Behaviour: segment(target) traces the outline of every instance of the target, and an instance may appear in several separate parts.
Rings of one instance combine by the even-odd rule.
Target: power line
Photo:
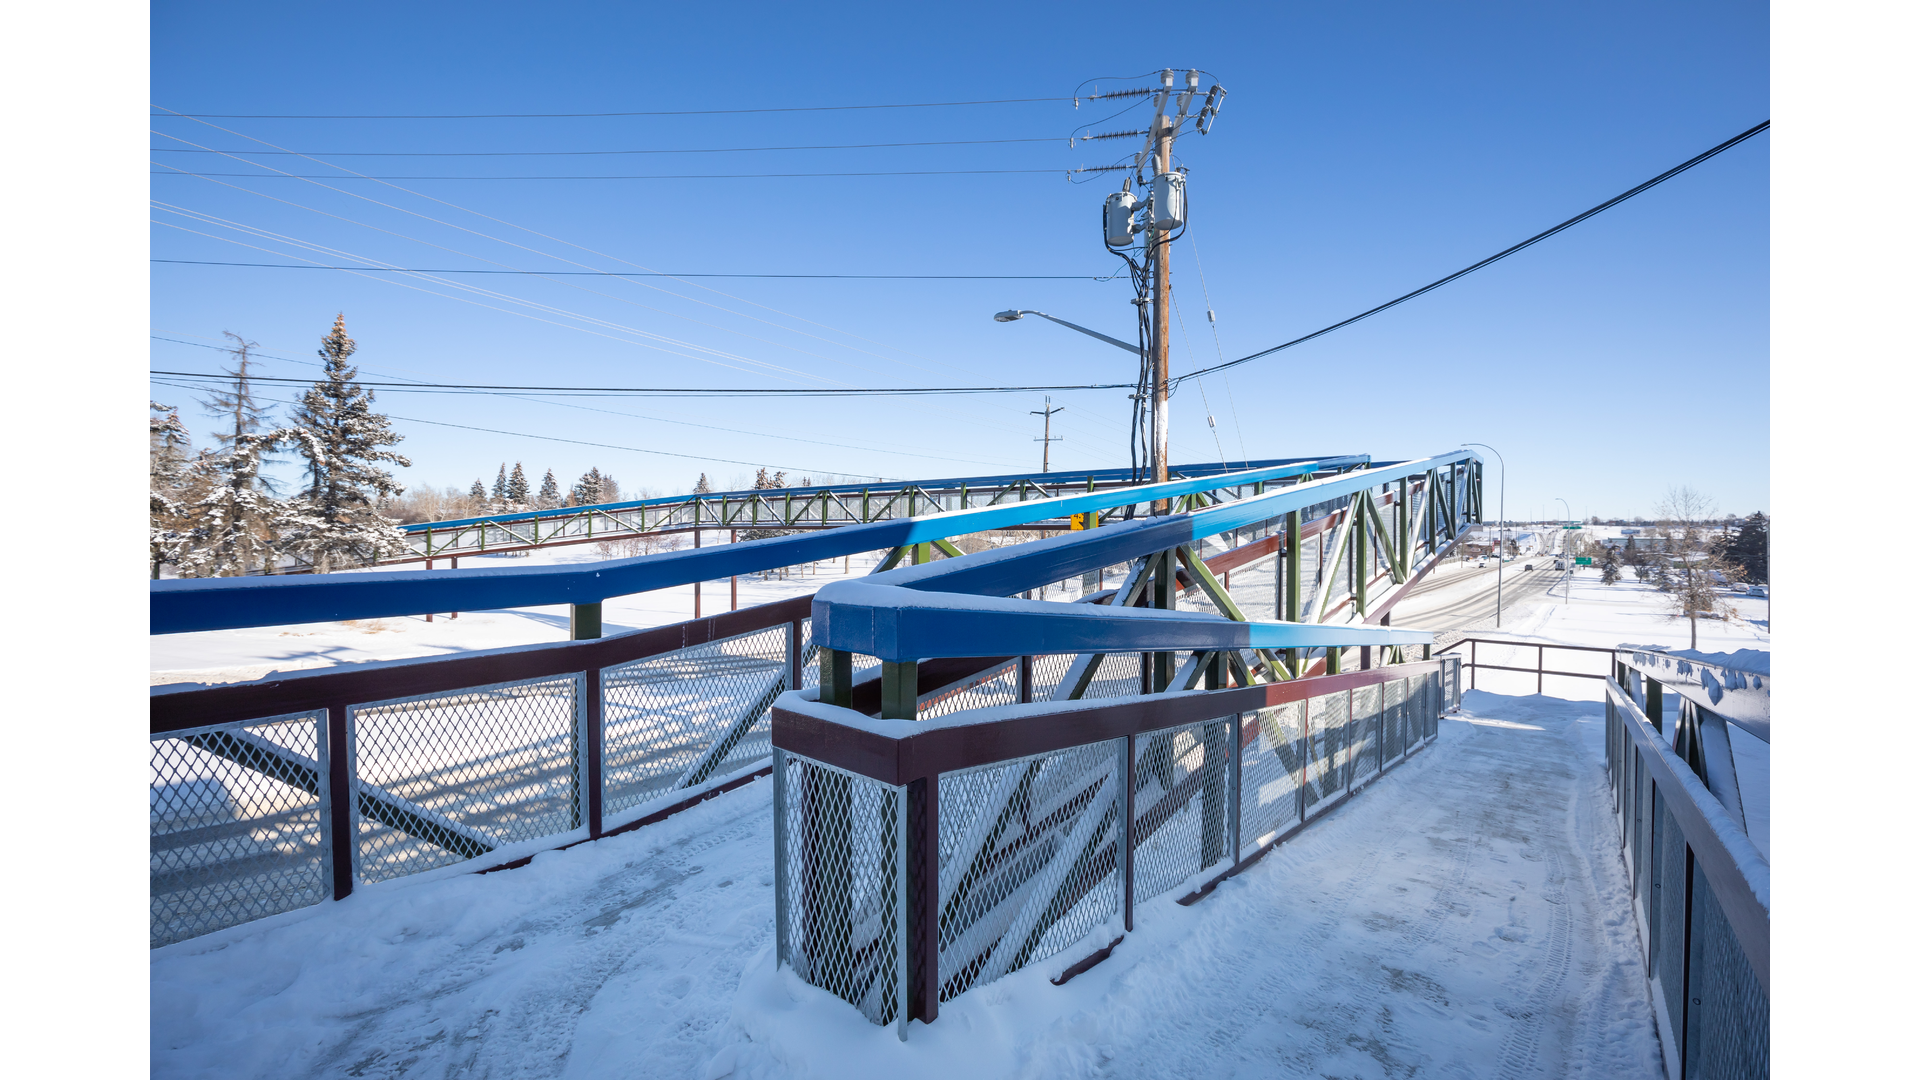
[[[1042,169],[928,170],[707,174],[562,175],[467,176],[453,175],[372,175],[358,174],[348,177],[277,172],[272,174],[225,172],[207,172],[186,174],[211,177],[270,179],[337,180],[356,179],[379,181],[556,181],[796,178],[883,177],[916,176],[1046,174],[1065,174],[1068,170],[1050,168]],[[180,176],[184,170],[151,171],[150,176]]]
[[[871,474],[848,473],[841,470],[823,469],[678,453],[510,431],[386,414],[391,419],[451,428],[578,445],[702,461],[745,465],[760,468],[771,468],[795,472],[858,476],[883,481],[889,479]],[[197,387],[160,381],[159,385],[167,385],[192,391]],[[286,399],[262,398],[280,404],[300,404]]]
[[[836,274],[672,273],[668,272],[544,271],[509,269],[443,269],[262,263],[154,258],[149,262],[169,264],[310,270],[353,270],[396,273],[514,275],[557,277],[625,277],[794,279],[912,280],[1081,280],[1102,282],[1112,280],[1115,275],[936,275]]]
[[[778,107],[731,109],[539,114],[195,114],[168,110],[151,114],[154,119],[172,116],[213,119],[344,119],[413,120],[492,119],[607,118],[649,116],[683,116],[907,109],[1069,101],[1074,99],[1062,97],[1039,97],[1035,98],[803,107]]]
[[[1392,300],[1306,335],[1238,359],[1183,374],[1171,380],[1175,385],[1188,379],[1223,370],[1293,347],[1348,326],[1433,290],[1503,259],[1627,200],[1739,144],[1769,128],[1769,119],[1666,171],[1567,220],[1478,262]]]
[[[248,153],[261,155],[316,157],[506,157],[595,156],[769,152],[946,146],[962,146],[1067,142],[1059,137],[1033,138],[1021,138],[874,143],[706,148],[532,151],[441,152],[408,151],[371,152],[344,152],[272,150],[268,151],[170,148],[154,147],[149,152],[162,153],[203,153],[226,154]]]
[[[1086,390],[1133,389],[1133,383],[1012,386],[933,387],[751,388],[602,387],[576,386],[536,386],[501,384],[469,384],[363,381],[359,385],[396,392],[451,392],[496,394],[649,395],[691,397],[823,397],[846,396],[916,396]],[[150,369],[150,375],[230,381],[230,375]],[[249,376],[257,381],[279,383],[311,383],[311,379],[262,376]]]

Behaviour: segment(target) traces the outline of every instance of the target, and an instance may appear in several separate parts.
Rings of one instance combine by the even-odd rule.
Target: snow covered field
[[[1658,1076],[1661,1071],[1601,764],[1601,712],[1592,703],[1470,692],[1463,714],[1443,720],[1439,742],[1200,903],[1182,909],[1167,895],[1141,908],[1137,929],[1108,960],[1061,988],[1046,981],[1092,944],[959,997],[903,1044],[841,1003],[772,968],[771,784],[762,780],[636,833],[537,857],[527,868],[483,876],[439,873],[362,888],[349,899],[153,951],[152,1068],[154,1077],[307,1076],[741,1077],[978,1076]]]

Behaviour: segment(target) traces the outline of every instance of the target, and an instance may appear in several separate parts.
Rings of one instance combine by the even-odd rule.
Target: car
[[[1527,571],[1531,571],[1534,569],[1533,564],[1529,563],[1524,565],[1524,569]]]

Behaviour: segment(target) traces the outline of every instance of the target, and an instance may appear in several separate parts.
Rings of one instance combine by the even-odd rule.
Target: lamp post
[[[1563,555],[1566,560],[1567,572],[1567,580],[1566,587],[1569,604],[1572,600],[1571,588],[1573,577],[1574,566],[1572,553],[1565,542],[1567,531],[1563,525],[1561,530]],[[1556,497],[1555,501],[1561,501],[1569,519],[1571,516],[1570,504],[1563,498]]]
[[[1137,357],[1140,353],[1139,343],[1129,343],[1053,316],[1041,312],[1029,310],[1008,310],[994,314],[995,322],[1007,323],[1018,320],[1026,315],[1035,315],[1108,343],[1125,350]]]
[[[1503,569],[1505,558],[1506,536],[1506,522],[1504,510],[1504,483],[1505,475],[1504,456],[1486,443],[1462,443],[1462,446],[1479,446],[1494,452],[1501,465],[1500,511],[1501,525],[1496,556],[1496,628],[1500,628],[1503,603]]]

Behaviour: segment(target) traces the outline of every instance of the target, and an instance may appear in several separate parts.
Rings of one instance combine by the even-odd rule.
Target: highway
[[[1496,609],[1496,567],[1490,561],[1484,568],[1468,564],[1465,568],[1439,567],[1392,610],[1392,625],[1438,632],[1492,627]],[[1552,556],[1533,556],[1534,571],[1526,571],[1527,556],[1506,564],[1504,578],[1504,609],[1508,614],[1543,599],[1566,579],[1564,573],[1552,569]]]

